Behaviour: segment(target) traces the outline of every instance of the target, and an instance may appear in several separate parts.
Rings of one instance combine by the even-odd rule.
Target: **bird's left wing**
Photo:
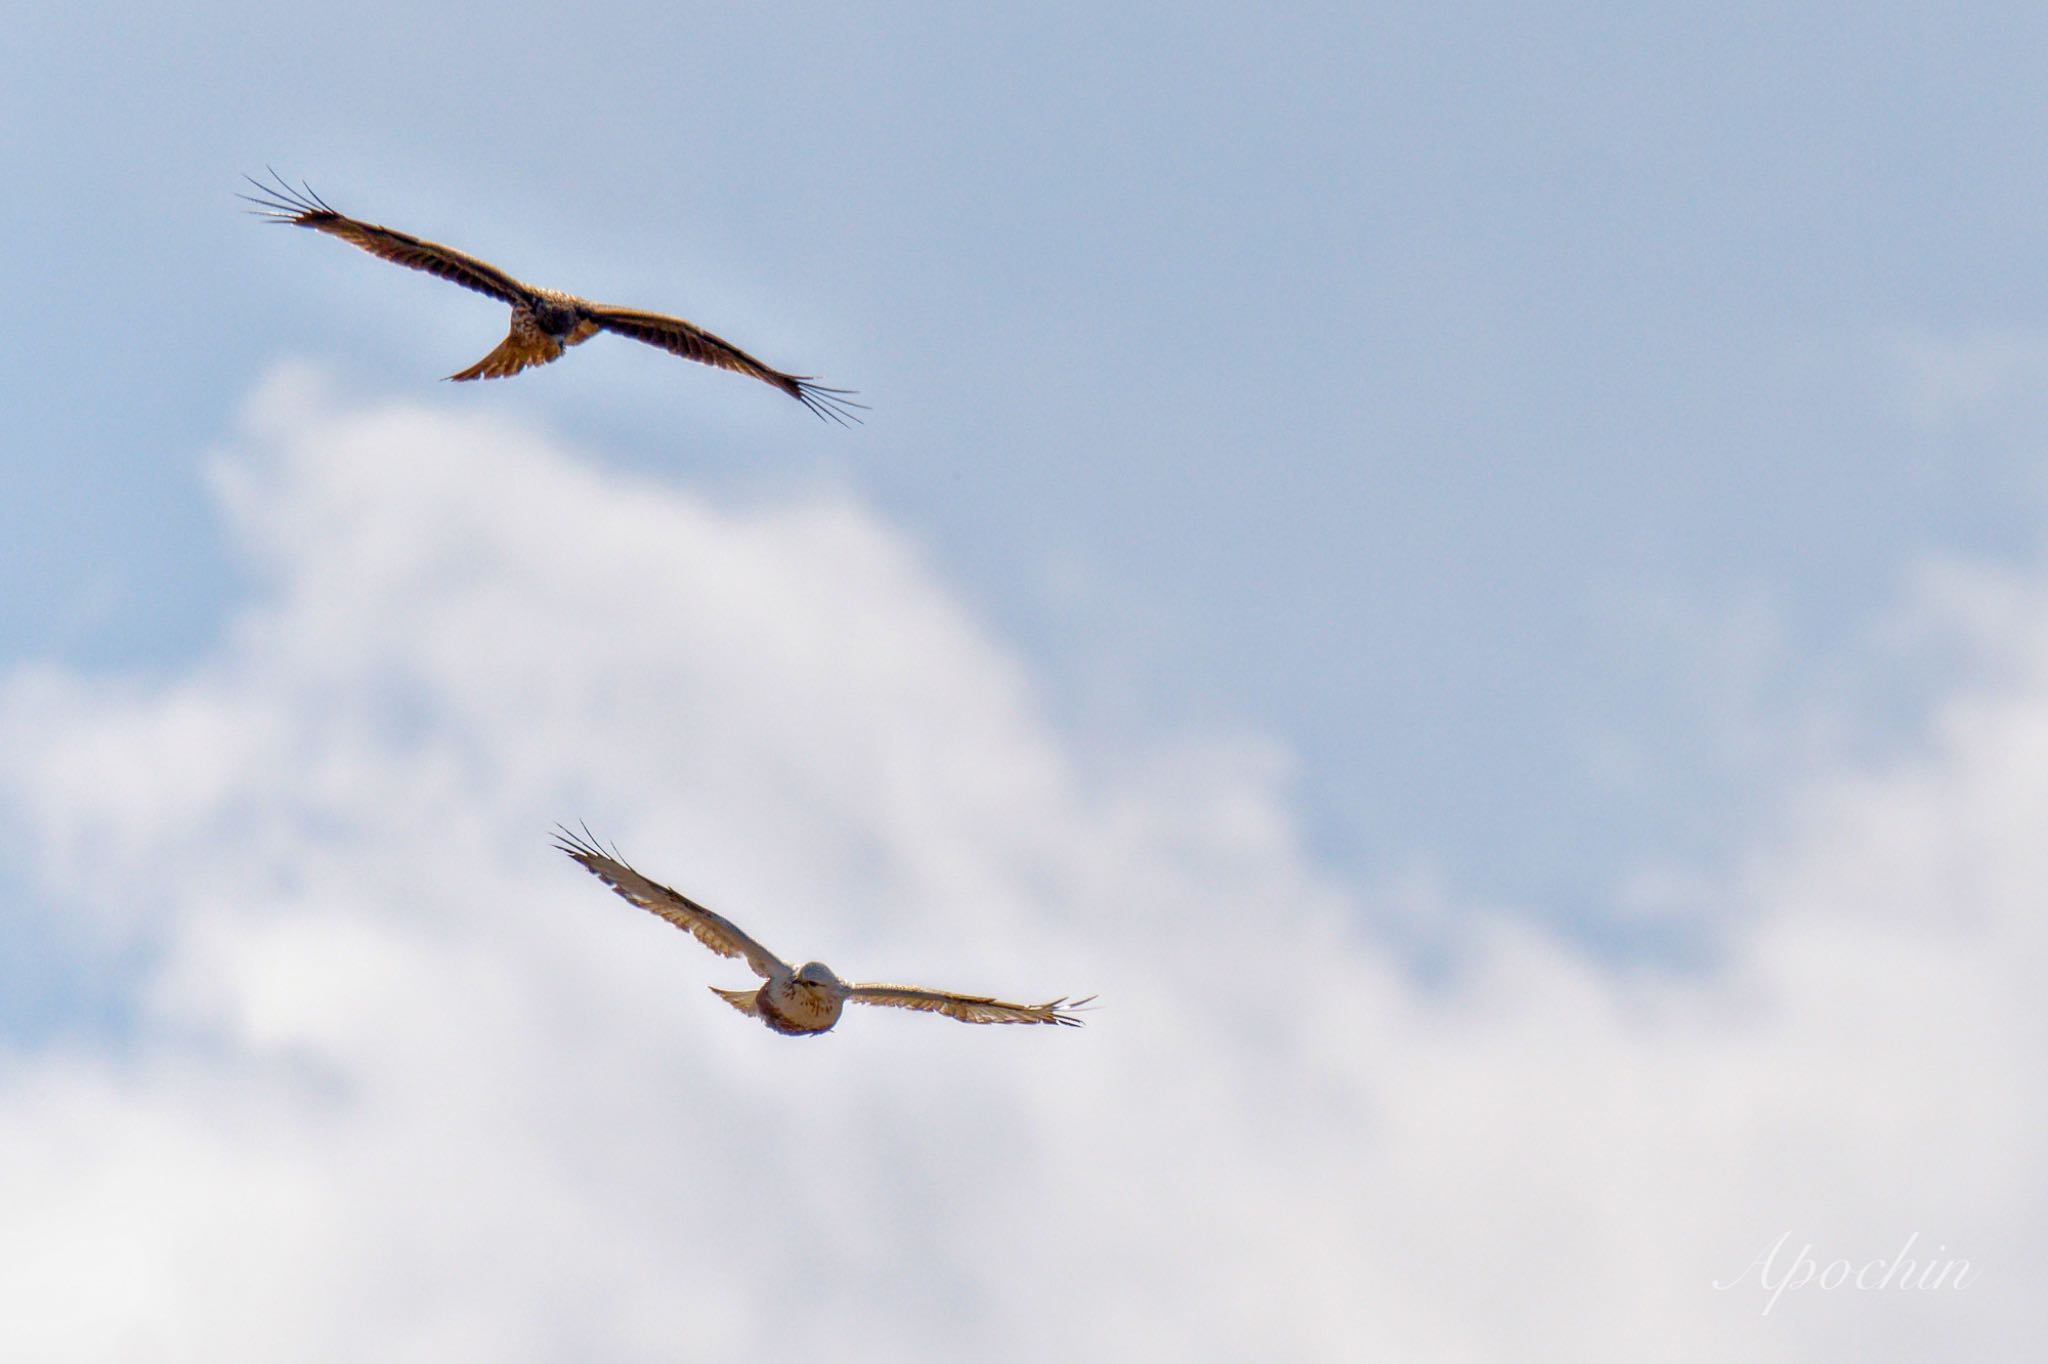
[[[648,879],[616,857],[603,851],[586,831],[581,836],[565,828],[558,828],[556,845],[626,899],[692,934],[703,944],[722,956],[744,958],[752,970],[765,980],[789,975],[792,968],[724,917],[665,886]]]
[[[844,424],[861,422],[858,414],[866,405],[851,401],[852,391],[825,387],[809,378],[780,371],[698,326],[680,318],[579,300],[583,313],[599,327],[660,348],[681,357],[761,380],[796,398],[819,417]]]
[[[534,302],[534,290],[493,265],[455,249],[390,228],[357,220],[337,212],[305,186],[295,189],[272,171],[276,185],[268,185],[245,176],[263,197],[238,195],[261,208],[259,215],[273,222],[310,228],[342,239],[387,261],[420,270],[518,307]]]
[[[990,998],[890,984],[855,984],[847,997],[854,1002],[939,1013],[961,1021],[979,1024],[1054,1024],[1080,1027],[1084,1021],[1074,1015],[1093,1000],[1093,996],[1071,1001],[1063,998],[1036,1005],[1022,1005]]]

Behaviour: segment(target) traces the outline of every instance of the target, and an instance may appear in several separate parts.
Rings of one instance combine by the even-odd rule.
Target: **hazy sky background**
[[[659,1357],[742,1338],[756,1310],[976,1347],[1218,1351],[1274,1343],[1367,1356],[1499,1358],[1542,1330],[1576,1358],[1635,1357],[1677,1323],[1706,1358],[1998,1357],[2040,1334],[2043,1113],[2039,829],[2048,826],[2044,275],[2047,16],[2030,7],[1384,7],[496,6],[466,12],[46,7],[12,17],[0,68],[0,222],[14,340],[0,369],[0,801],[0,1176],[29,1208],[0,1251],[27,1304],[66,1302],[57,1227],[91,1266],[112,1237],[133,1253],[103,1339],[53,1307],[34,1318],[80,1359],[154,1347],[252,1359],[323,1329],[335,1357]],[[1078,1038],[860,1018],[808,1050],[746,1032],[702,990],[721,964],[632,920],[544,845],[567,816],[796,953],[857,973],[1111,999]],[[471,250],[532,281],[690,317],[775,363],[862,390],[869,424],[842,432],[768,390],[608,337],[509,384],[439,385],[503,335],[498,306],[324,239],[238,215],[239,174],[302,176],[340,209]],[[1705,1288],[1789,1228],[1833,1256],[1884,1256],[1909,1233],[1979,1253],[1979,1291],[1757,1305]],[[801,1084],[833,1096],[848,1136],[830,1159],[778,1135],[773,1106]],[[798,1262],[726,1243],[763,1204],[823,1234]],[[775,1188],[702,1197],[643,1128]],[[524,1232],[508,1188],[533,1191],[546,1249],[486,1270],[476,1256]],[[672,1281],[663,1266],[724,1255],[721,1278]],[[230,1340],[246,1292],[272,1305]]]

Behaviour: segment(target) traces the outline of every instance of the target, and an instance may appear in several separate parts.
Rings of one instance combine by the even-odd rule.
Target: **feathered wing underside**
[[[965,1022],[980,1024],[1056,1024],[1064,1026],[1082,1026],[1083,1019],[1073,1016],[1094,1000],[1094,996],[1070,1001],[1064,997],[1038,1005],[1022,1005],[990,998],[890,984],[858,984],[851,987],[848,998],[854,1002],[938,1013]]]
[[[852,391],[821,386],[808,377],[777,370],[715,335],[683,319],[583,300],[578,301],[586,316],[600,328],[658,347],[680,357],[761,380],[796,398],[819,417],[844,424],[861,422],[858,412],[866,410],[866,405],[851,401]]]
[[[261,215],[274,222],[310,228],[344,240],[384,260],[434,275],[517,307],[531,303],[535,290],[493,265],[455,249],[393,229],[352,219],[334,210],[305,185],[295,189],[272,170],[273,186],[245,177],[261,196],[237,196],[260,207]]]
[[[792,968],[725,918],[668,887],[655,883],[632,869],[614,854],[605,852],[585,830],[581,835],[564,828],[558,828],[556,845],[628,901],[651,912],[693,935],[696,939],[721,956],[742,958],[761,979],[787,977]]]

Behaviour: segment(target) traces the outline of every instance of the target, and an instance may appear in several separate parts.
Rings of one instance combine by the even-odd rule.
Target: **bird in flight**
[[[512,308],[510,332],[503,342],[474,365],[447,378],[458,381],[508,377],[528,367],[548,363],[602,330],[657,346],[675,355],[762,380],[795,398],[822,419],[858,423],[867,405],[851,401],[853,391],[824,387],[810,378],[778,370],[684,319],[609,305],[519,281],[486,261],[394,229],[353,219],[336,211],[303,183],[296,190],[272,169],[273,185],[244,176],[259,194],[236,196],[259,206],[254,212],[272,222],[314,229],[353,244],[386,261],[418,269],[502,301]]]
[[[891,984],[854,984],[843,981],[826,965],[813,961],[793,968],[719,914],[636,872],[613,854],[607,854],[586,829],[581,836],[561,827],[555,845],[626,899],[684,930],[721,956],[742,958],[765,983],[756,989],[710,988],[733,1007],[786,1035],[819,1035],[835,1026],[847,1001],[939,1013],[967,1023],[1082,1025],[1075,1013],[1093,1001],[1093,996],[1073,1001],[1063,998],[1036,1005],[1014,1004],[991,998]]]

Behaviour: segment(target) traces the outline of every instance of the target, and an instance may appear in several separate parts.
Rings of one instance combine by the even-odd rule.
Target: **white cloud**
[[[1902,381],[1899,393],[1909,414],[1930,425],[1993,415],[2002,404],[2031,403],[2048,374],[2048,336],[2031,329],[1990,329],[1961,334],[1939,334],[1903,328],[1886,337],[1885,343]]]
[[[1241,739],[1141,755],[1081,753],[1044,718],[1027,669],[964,613],[900,534],[840,495],[741,510],[603,471],[549,435],[418,406],[348,404],[295,374],[270,384],[213,474],[256,585],[214,650],[171,675],[106,678],[35,669],[0,691],[0,786],[49,912],[90,916],[110,942],[146,948],[137,1037],[0,1055],[0,1326],[19,1358],[665,1360],[772,1343],[854,1359],[961,1351],[986,1357],[1879,1359],[2012,1357],[2040,1332],[2041,950],[2037,889],[2048,882],[2048,669],[1950,699],[1915,763],[1814,789],[1780,839],[1727,879],[1721,957],[1694,975],[1588,962],[1506,916],[1464,913],[1450,979],[1414,981],[1373,937],[1378,898],[1334,884],[1299,849],[1280,753]],[[730,1013],[702,988],[733,969],[620,903],[545,845],[549,825],[582,816],[651,872],[729,910],[773,945],[844,971],[1035,995],[1102,990],[1106,1007],[1086,1033],[980,1029],[870,1010],[821,1041],[782,1040]],[[1982,1278],[1962,1293],[1792,1293],[1765,1319],[1761,1293],[1711,1289],[1787,1228],[1824,1258],[1885,1256],[1911,1231],[1977,1261]],[[2048,591],[2008,596],[2016,622],[2048,641]]]

